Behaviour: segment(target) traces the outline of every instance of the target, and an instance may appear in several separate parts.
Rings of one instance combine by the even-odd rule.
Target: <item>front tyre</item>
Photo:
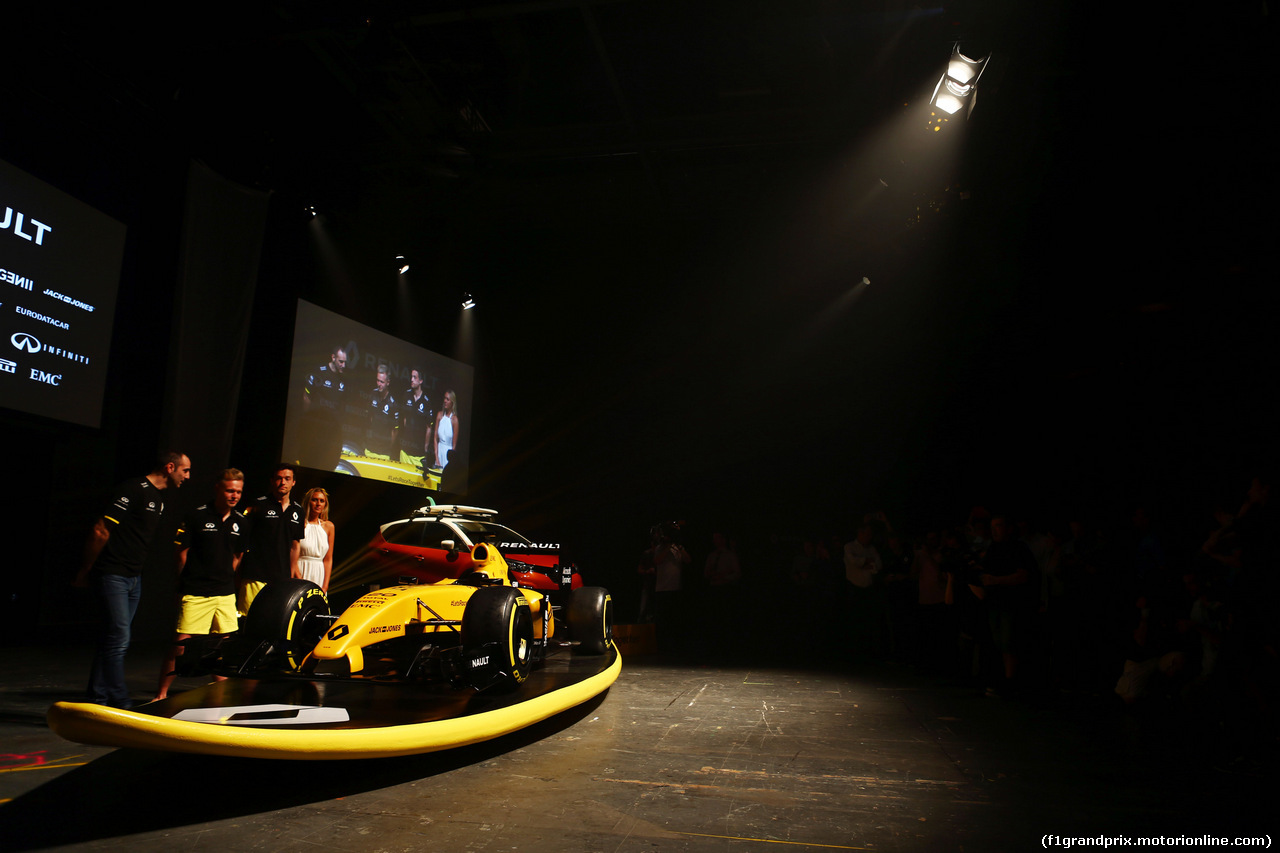
[[[505,586],[480,587],[469,599],[464,609],[461,627],[461,640],[465,656],[472,661],[487,657],[486,668],[495,676],[491,686],[497,689],[513,689],[528,678],[532,667],[534,646],[533,639],[533,620],[528,601],[517,589]]]
[[[612,636],[613,611],[611,597],[606,589],[598,587],[581,587],[571,592],[567,610],[570,637],[577,642],[574,650],[576,654],[598,655],[605,654]]]
[[[329,623],[330,608],[325,594],[319,586],[309,581],[294,578],[269,584],[254,598],[246,617],[245,634],[253,641],[267,640],[277,645],[283,653],[284,662],[291,669],[296,669],[320,639]]]

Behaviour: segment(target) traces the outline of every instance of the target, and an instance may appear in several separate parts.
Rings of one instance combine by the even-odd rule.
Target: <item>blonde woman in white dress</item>
[[[459,425],[456,410],[456,393],[452,390],[447,390],[443,397],[443,407],[437,414],[436,421],[433,429],[435,450],[435,465],[442,470],[448,465],[457,438]]]
[[[299,573],[302,578],[317,584],[327,593],[330,581],[335,537],[335,525],[329,521],[329,495],[324,488],[313,488],[307,492],[304,502],[307,514],[304,539],[302,539],[298,564]]]

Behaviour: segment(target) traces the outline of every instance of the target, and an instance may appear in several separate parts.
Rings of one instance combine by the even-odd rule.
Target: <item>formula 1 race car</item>
[[[366,452],[349,445],[343,445],[340,459],[333,470],[337,473],[432,490],[439,490],[441,486],[442,469],[428,467],[424,469],[387,457],[370,456]]]
[[[429,583],[409,583],[367,592],[338,615],[331,614],[327,597],[318,586],[298,579],[269,585],[254,599],[242,631],[223,648],[200,656],[217,673],[250,677],[292,673],[310,680],[443,681],[484,691],[514,690],[553,649],[567,646],[576,655],[603,655],[609,650],[612,631],[612,601],[606,589],[546,582],[552,589],[537,589],[518,580],[532,572],[515,572],[496,546],[483,541],[454,561],[466,568],[455,577],[445,577]],[[550,591],[564,591],[564,604],[553,604]]]

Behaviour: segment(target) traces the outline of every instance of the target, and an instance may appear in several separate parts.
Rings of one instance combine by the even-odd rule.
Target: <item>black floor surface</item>
[[[867,666],[854,670],[627,659],[618,682],[601,698],[521,732],[477,746],[408,758],[333,762],[294,762],[215,758],[83,746],[58,739],[44,725],[44,712],[53,701],[80,698],[91,651],[78,647],[0,648],[0,849],[257,850],[449,850],[591,851],[831,849],[926,850],[1024,850],[1053,844],[1050,839],[1111,838],[1118,847],[1144,839],[1263,837],[1275,830],[1272,781],[1277,735],[1196,720],[1172,707],[1127,713],[1109,696],[1030,690],[1000,699],[898,666]],[[129,654],[130,685],[146,698],[160,650],[136,649]]]

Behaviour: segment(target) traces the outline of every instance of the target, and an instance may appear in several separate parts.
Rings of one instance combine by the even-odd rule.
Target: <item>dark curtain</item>
[[[217,472],[233,463],[230,455],[259,264],[267,219],[269,194],[233,183],[194,161],[189,168],[167,375],[165,421],[161,435],[170,446],[183,449],[193,460],[193,479],[190,485],[203,501]]]

